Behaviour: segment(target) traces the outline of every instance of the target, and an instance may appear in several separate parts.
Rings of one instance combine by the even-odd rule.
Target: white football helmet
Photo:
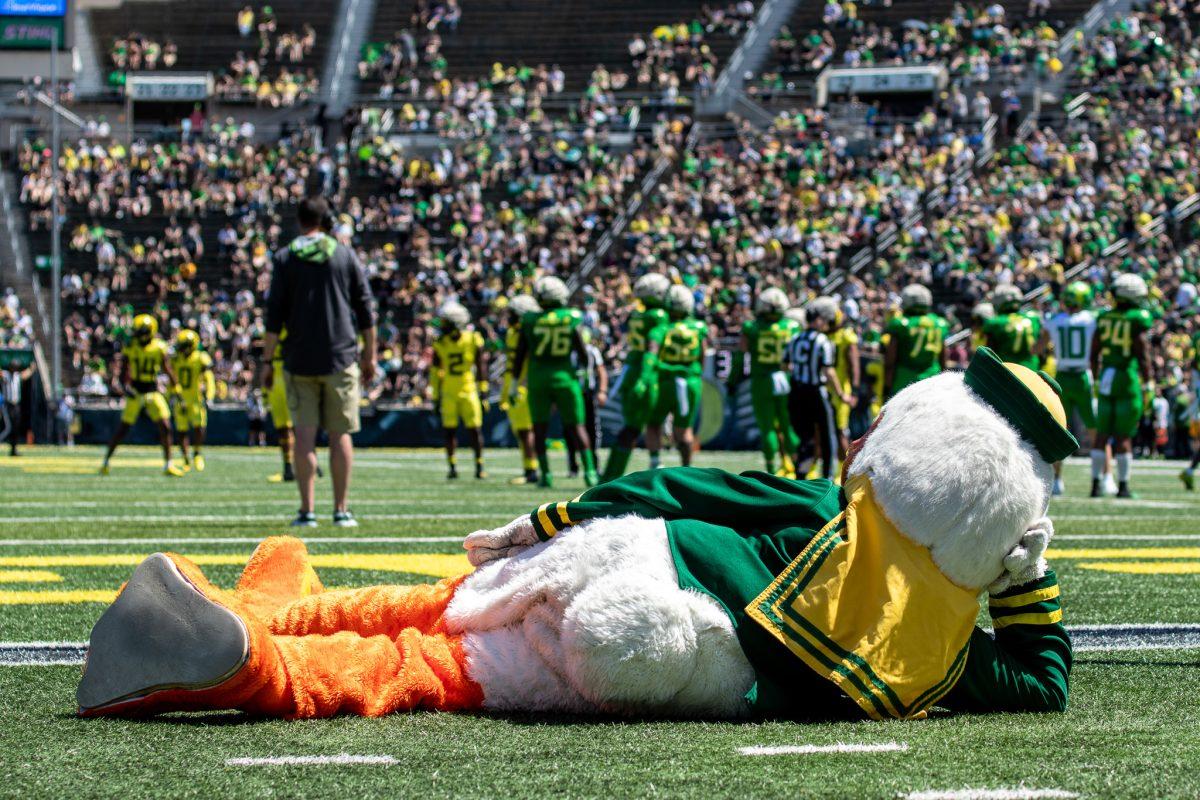
[[[633,287],[634,296],[639,300],[658,304],[662,303],[671,285],[670,279],[666,276],[659,273],[647,273],[636,280]]]
[[[805,309],[802,307],[791,307],[784,312],[784,317],[793,321],[801,325],[807,325],[807,315]]]
[[[542,311],[536,300],[530,294],[520,294],[513,297],[510,301],[508,306],[508,310],[515,315],[520,317],[530,313],[536,313]]]
[[[1024,299],[1024,294],[1019,288],[1011,284],[1001,284],[994,289],[991,298],[995,310],[1001,313],[1006,313],[1018,310]]]
[[[449,301],[442,306],[438,313],[438,318],[441,319],[445,327],[461,330],[466,328],[471,322],[471,315],[467,308],[455,301]]]
[[[981,321],[985,321],[990,319],[995,316],[995,310],[992,303],[988,302],[980,302],[974,306],[971,312],[972,318]]]
[[[1136,305],[1147,297],[1148,291],[1145,281],[1141,276],[1133,273],[1123,273],[1118,275],[1113,279],[1111,289],[1114,298]]]
[[[932,306],[933,300],[931,291],[925,285],[915,284],[910,284],[902,289],[900,297],[901,310],[908,311],[922,309],[928,309]]]
[[[771,287],[765,290],[759,295],[755,304],[755,313],[761,315],[781,315],[785,313],[790,305],[787,296],[780,288]]]
[[[807,315],[808,319],[820,319],[832,324],[837,321],[839,313],[839,309],[837,301],[832,297],[826,296],[822,296],[815,299],[806,307]]]
[[[563,307],[569,303],[570,292],[564,281],[554,275],[548,275],[537,279],[534,284],[533,295],[540,307],[547,309]]]
[[[687,316],[694,314],[695,304],[695,297],[693,291],[685,286],[676,284],[670,287],[664,300],[664,306],[668,311]]]

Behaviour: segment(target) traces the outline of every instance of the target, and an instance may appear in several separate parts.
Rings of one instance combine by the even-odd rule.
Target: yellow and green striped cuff
[[[532,524],[539,538],[543,541],[548,540],[558,533],[577,523],[568,515],[568,501],[562,501],[554,503],[549,503],[539,506],[531,515]]]
[[[1037,582],[1014,588],[1003,594],[991,597],[989,601],[989,613],[992,618],[994,629],[998,630],[1015,625],[1051,625],[1060,623],[1063,616],[1060,600],[1060,588],[1052,572]]]

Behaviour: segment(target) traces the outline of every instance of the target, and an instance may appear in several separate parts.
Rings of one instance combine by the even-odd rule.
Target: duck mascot
[[[156,553],[142,562],[93,629],[77,702],[80,716],[139,715],[185,710],[239,709],[250,714],[293,719],[350,714],[372,716],[422,709],[456,712],[503,711],[707,718],[920,718],[933,706],[970,711],[1060,711],[1066,707],[1072,650],[1062,619],[1059,585],[1043,556],[1054,530],[1047,512],[1055,463],[1076,450],[1053,379],[979,349],[965,373],[945,373],[916,383],[896,395],[846,459],[841,482],[789,480],[757,471],[737,475],[715,469],[675,468],[635,473],[591,489],[574,500],[549,503],[499,529],[471,533],[464,541],[474,572],[430,585],[324,590],[299,539],[269,538],[256,549],[234,591],[217,588],[184,556]],[[975,626],[985,592],[993,633]]]

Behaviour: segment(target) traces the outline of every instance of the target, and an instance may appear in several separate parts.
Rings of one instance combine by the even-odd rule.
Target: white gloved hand
[[[464,547],[467,551],[468,559],[473,566],[478,567],[497,559],[508,558],[539,542],[538,536],[528,515],[517,518],[502,528],[477,531],[467,535],[464,541]]]
[[[1048,567],[1044,555],[1054,534],[1054,526],[1049,517],[1043,517],[1034,521],[1025,532],[1019,542],[1003,559],[1004,573],[988,587],[989,594],[998,594],[1014,586],[1018,586],[1033,582],[1044,576]]]

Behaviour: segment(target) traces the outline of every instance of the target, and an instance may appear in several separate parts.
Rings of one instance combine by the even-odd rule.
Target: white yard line
[[[1200,623],[1120,623],[1069,626],[1068,630],[1075,640],[1074,651],[1079,652],[1168,651],[1200,650]],[[27,642],[0,642],[0,667],[17,666],[82,665],[87,641],[31,641]],[[804,748],[819,747],[878,747],[876,745],[846,745],[839,744],[823,746],[811,745],[798,746]],[[744,755],[772,755],[777,753],[765,752],[745,752]],[[879,747],[894,749],[894,743],[886,743]],[[809,751],[794,751],[800,755]],[[828,752],[840,752],[831,748]],[[826,752],[821,749],[810,752]]]
[[[182,500],[155,500],[129,501],[114,499],[111,495],[105,500],[32,500],[0,501],[0,509],[35,508],[66,509],[109,508],[180,508],[193,507],[210,508],[216,504],[224,508],[232,506],[274,506],[287,501],[280,493],[253,496],[236,496],[223,494],[218,498]],[[454,501],[449,498],[443,501],[431,500],[387,499],[373,498],[353,501],[353,506],[383,506],[415,508],[441,508]],[[526,511],[537,503],[519,506]],[[55,519],[48,515],[47,520]]]
[[[262,541],[262,537],[160,537],[151,536],[142,538],[37,539],[0,539],[0,547],[42,546],[101,546],[166,544],[171,545],[188,544],[238,544],[257,545]],[[404,537],[389,536],[363,537],[301,537],[307,544],[361,544],[462,543],[464,535],[452,536],[426,536]]]
[[[256,514],[238,515],[144,515],[101,516],[97,515],[78,516],[0,517],[0,525],[33,524],[52,522],[113,522],[158,524],[184,522],[276,522],[282,525],[287,522],[286,515],[276,514]],[[394,520],[482,519],[493,518],[497,515],[493,512],[481,512],[477,513],[453,513],[369,514],[359,518],[369,520]]]
[[[243,544],[258,545],[263,537],[169,537],[147,536],[122,538],[0,539],[0,547],[101,546],[159,544]],[[360,544],[455,543],[463,541],[461,535],[441,536],[388,536],[302,537],[307,544]],[[1055,534],[1054,541],[1200,541],[1200,534],[1167,535],[1137,534]],[[476,515],[463,515],[452,517],[442,515],[418,516],[423,519],[454,518],[474,519]],[[368,519],[378,519],[383,517],[369,514]]]
[[[757,745],[738,748],[738,754],[751,756],[834,754],[897,752],[907,752],[909,748],[907,743],[888,742],[884,743],[838,743],[826,745],[781,745],[775,746]]]
[[[1200,533],[1191,534],[1061,534],[1056,533],[1053,538],[1055,542],[1065,540],[1112,541],[1200,541]]]
[[[1049,800],[1057,798],[1065,799],[1078,797],[1077,793],[1056,789],[1039,789],[1019,787],[992,789],[968,788],[953,790],[929,790],[910,793],[904,797],[908,800]]]
[[[225,760],[225,765],[232,767],[276,766],[335,766],[358,765],[390,766],[398,763],[397,759],[389,755],[354,755],[344,753],[334,755],[282,756],[230,758]]]

